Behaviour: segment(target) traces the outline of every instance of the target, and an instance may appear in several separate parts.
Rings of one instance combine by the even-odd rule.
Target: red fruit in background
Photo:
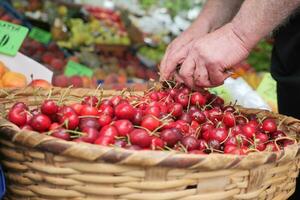
[[[114,146],[122,148],[126,148],[124,147],[128,144],[124,141],[122,140],[117,140],[116,142],[115,140]]]
[[[287,146],[295,144],[297,142],[294,140],[290,140],[286,139],[284,140],[283,141],[283,147],[287,147]]]
[[[53,58],[51,61],[50,66],[55,70],[62,70],[63,69],[65,64],[64,61],[58,58]]]
[[[179,102],[185,109],[188,105],[189,99],[188,95],[183,93],[182,91],[181,93],[179,93],[176,97],[175,95],[175,100],[178,104]]]
[[[212,108],[212,109],[208,111],[208,118],[213,122],[222,120],[222,115],[223,117],[222,110],[219,108]]]
[[[104,105],[102,106],[113,106],[113,105],[110,100],[106,99],[102,100],[102,101],[100,105],[100,106]],[[93,96],[94,97],[88,97],[88,102],[93,103],[91,104],[96,104],[93,106],[97,106],[95,105],[99,102],[98,101],[97,97]],[[87,101],[85,99],[87,98],[84,98],[85,103]],[[94,101],[97,99],[97,102]],[[93,101],[90,101],[91,100]]]
[[[183,106],[179,103],[174,103],[170,105],[169,104],[168,111],[168,112],[172,114],[172,116],[177,117],[181,116],[181,115],[183,111]]]
[[[121,103],[123,104],[119,104],[115,107],[114,111],[115,115],[118,119],[126,119],[130,120],[134,118],[135,112],[135,110],[133,106],[127,103]]]
[[[149,130],[150,131],[152,131],[159,127],[161,124],[161,123],[158,118],[155,117],[151,115],[148,115],[146,116],[142,119],[141,126]]]
[[[151,141],[151,149],[154,150],[163,150],[165,143],[162,139],[157,137],[153,137]]]
[[[99,113],[101,114],[105,114],[111,116],[112,118],[114,114],[114,110],[112,106],[106,105],[101,105],[98,110]]]
[[[179,90],[175,88],[173,88],[169,90],[169,93],[172,98],[176,98],[174,97],[178,96]]]
[[[265,119],[262,124],[262,129],[266,132],[271,133],[276,131],[277,129],[277,125],[275,120],[270,118],[269,119]]]
[[[229,136],[228,138],[224,143],[225,146],[229,145],[238,146],[239,143],[238,142],[237,138],[234,136]]]
[[[89,127],[82,129],[82,132],[86,134],[87,135],[85,135],[81,137],[80,137],[82,141],[89,143],[94,143],[97,138],[99,133],[97,129],[91,128],[87,128]]]
[[[186,122],[182,120],[177,120],[175,123],[175,128],[178,128],[180,130],[184,133],[188,133],[189,129],[189,124]]]
[[[224,148],[224,154],[232,154],[230,153],[237,149],[237,146],[236,145],[226,144]]]
[[[202,125],[201,129],[201,133],[203,133],[209,130],[212,130],[214,128],[214,124],[211,122],[206,122]]]
[[[42,132],[48,131],[50,126],[51,126],[51,122],[50,118],[46,115],[42,114],[36,114],[38,115],[34,115],[30,121],[30,125],[35,131]]]
[[[224,106],[222,110],[223,110],[224,113],[229,112],[233,113],[234,112],[237,110],[233,107],[235,106],[228,105],[226,106]]]
[[[189,151],[195,150],[199,148],[199,143],[197,139],[195,137],[191,136],[187,136],[181,139],[181,141],[182,145]]]
[[[53,59],[54,59],[54,55],[50,52],[47,52],[43,54],[41,59],[43,63],[48,64],[50,64]]]
[[[85,117],[87,118],[80,118],[79,125],[80,130],[82,130],[88,128],[92,128],[98,130],[99,130],[101,125],[99,123],[97,118],[89,117]]]
[[[101,136],[103,137],[99,137],[95,140],[94,144],[98,144],[103,146],[107,146],[111,145],[115,143],[115,138],[113,137],[109,137]]]
[[[255,136],[256,128],[251,125],[247,124],[243,125],[245,126],[242,126],[243,135],[244,135],[248,138],[253,138],[254,134]]]
[[[98,120],[98,124],[102,127],[108,125],[112,122],[112,117],[109,115],[105,114],[101,113],[103,114],[100,114]]]
[[[77,115],[80,115],[82,108],[83,107],[82,104],[78,103],[73,103],[75,104],[71,104],[70,107],[74,110]]]
[[[100,134],[99,132],[99,137],[109,137],[114,138],[118,136],[118,132],[115,126],[110,125],[106,125],[108,126],[103,126],[105,127],[101,128]]]
[[[58,106],[55,101],[51,100],[46,100],[42,103],[41,108],[41,112],[46,115],[52,115],[58,112]]]
[[[152,115],[158,118],[160,117],[161,111],[160,107],[158,106],[151,106],[147,107],[145,111],[145,115]]]
[[[235,126],[231,129],[231,132],[234,137],[235,136],[243,133],[242,128],[242,126],[241,125],[237,125]]]
[[[204,131],[201,136],[204,140],[208,141],[210,138],[210,133],[211,129]]]
[[[197,105],[201,106],[205,105],[207,100],[206,100],[205,96],[203,96],[200,92],[196,92],[191,95],[191,99],[190,100],[192,105]]]
[[[73,76],[71,76],[69,80],[70,84],[73,85],[74,88],[78,88],[83,87],[83,81],[81,77],[77,75]]]
[[[157,92],[153,91],[153,92],[148,93],[149,98],[154,101],[158,101],[159,100],[159,96],[158,96]]]
[[[77,115],[77,114],[69,112],[65,114],[59,119],[60,124],[64,124],[64,126],[68,129],[72,130],[76,129],[79,124],[79,119]]]
[[[134,128],[132,123],[128,120],[119,120],[115,121],[113,125],[117,128],[119,135],[120,136],[126,136],[132,131],[133,131]]]
[[[83,105],[81,110],[81,114],[79,115],[84,116],[97,116],[98,112],[98,109],[95,107],[94,107],[87,105]]]
[[[263,143],[260,143],[256,144],[256,149],[260,151],[264,151],[266,149],[266,145]]]
[[[27,123],[27,115],[26,110],[20,107],[17,107],[13,108],[9,111],[8,116],[8,120],[13,123],[20,127],[23,126]]]
[[[134,130],[130,132],[129,137],[131,144],[141,146],[139,147],[145,148],[150,147],[152,139],[148,132],[142,129],[134,129]]]
[[[223,118],[223,122],[226,126],[230,128],[231,127],[235,126],[235,118],[234,114],[233,114],[230,112],[226,112],[225,114],[224,112]]]
[[[248,122],[248,126],[249,125],[255,128],[256,130],[257,128],[259,125],[259,124],[257,120],[251,120]]]
[[[68,77],[64,76],[66,75],[60,74],[62,75],[53,75],[52,82],[53,85],[59,87],[68,87],[69,83],[69,81]]]
[[[93,107],[97,107],[95,106],[97,105],[99,101],[97,97],[95,96],[86,96],[88,97],[84,97],[83,101],[80,103],[83,105],[88,105]],[[109,101],[108,100],[104,100],[101,104],[102,105],[107,104],[111,105]]]
[[[282,131],[278,130],[270,134],[271,138],[274,139],[285,137],[288,136]]]
[[[29,85],[30,86],[34,88],[40,88],[49,89],[53,86],[47,81],[42,79],[34,79],[34,81],[33,79]]]
[[[269,139],[268,135],[263,133],[256,133],[255,136],[255,141],[258,143],[266,143]]]
[[[216,128],[211,130],[210,129],[210,133],[209,136],[210,140],[216,140],[220,142],[220,143],[224,142],[227,138],[228,136],[228,132],[226,128]]]
[[[72,140],[71,139],[70,134],[64,129],[60,128],[55,130],[51,133],[51,136],[61,139],[68,141]]]
[[[172,147],[179,142],[182,138],[183,137],[181,133],[180,129],[174,128],[170,128],[172,129],[167,129],[162,131],[160,135],[161,139],[168,145],[166,146]]]

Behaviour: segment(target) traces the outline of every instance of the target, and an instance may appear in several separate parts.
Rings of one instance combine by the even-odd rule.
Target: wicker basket
[[[0,140],[1,144],[0,151],[3,157],[1,162],[5,169],[8,184],[7,185],[8,192],[5,198],[13,200],[38,200],[42,199],[69,200],[106,200],[110,199],[127,200],[194,200],[235,199],[239,200],[254,199],[275,199],[280,200],[287,199],[295,191],[295,180],[298,175],[299,161],[299,150],[298,145],[293,145],[278,153],[268,152],[252,153],[246,156],[226,155],[222,154],[196,155],[172,152],[154,151],[136,151],[86,144],[65,141],[30,131],[22,131],[17,127],[4,119],[0,119]],[[15,101],[24,101],[31,105],[37,105],[49,92],[29,89],[21,90],[0,92],[2,110],[6,109]],[[300,122],[296,119],[260,110],[244,110],[242,112],[260,114],[275,117],[281,121],[281,127],[293,137],[298,137]],[[79,89],[68,90],[53,89],[53,96],[68,92],[68,101],[72,101],[77,98],[89,94],[94,91]],[[114,91],[104,91],[104,95],[109,96]]]

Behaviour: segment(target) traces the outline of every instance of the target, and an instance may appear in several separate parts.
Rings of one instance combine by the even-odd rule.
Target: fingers
[[[211,86],[217,86],[223,84],[225,79],[230,76],[230,73],[227,73],[222,67],[218,66],[210,66],[208,69],[208,75],[210,80]]]
[[[179,73],[180,77],[188,87],[193,88],[194,86],[194,80],[193,82],[194,77],[193,77],[196,66],[196,64],[194,56],[191,56],[194,54],[190,54],[184,61],[180,68]]]
[[[208,72],[205,66],[205,63],[200,61],[197,63],[199,63],[195,70],[194,77],[194,84],[198,87],[209,87],[211,84],[209,78]]]

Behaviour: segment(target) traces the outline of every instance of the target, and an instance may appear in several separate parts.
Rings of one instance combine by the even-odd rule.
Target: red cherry
[[[263,133],[256,133],[255,138],[257,143],[266,143],[269,139],[268,135]]]
[[[236,119],[236,124],[239,125],[243,125],[247,123],[247,119],[243,116],[239,115],[235,117]]]
[[[283,142],[283,146],[286,147],[290,145],[292,145],[296,143],[296,141],[292,140],[285,139]]]
[[[83,105],[81,111],[80,115],[83,116],[97,116],[98,112],[98,109],[95,107],[93,107],[89,105]]]
[[[176,144],[181,140],[182,136],[180,129],[174,128],[170,128],[172,129],[167,129],[162,131],[160,135],[162,140],[168,145],[166,146],[172,147]]]
[[[227,144],[229,145],[226,144],[224,148],[224,154],[232,154],[230,153],[237,149],[237,146],[235,145]]]
[[[115,121],[113,125],[115,126],[118,131],[119,135],[122,136],[127,136],[134,128],[132,123],[128,120],[118,120],[116,121]]]
[[[148,133],[148,132],[142,129],[134,129],[134,130],[130,132],[129,137],[131,144],[141,146],[139,147],[145,148],[150,147],[152,139],[152,138]]]
[[[13,108],[9,111],[8,116],[8,120],[13,123],[20,127],[25,125],[27,122],[27,114],[25,110],[23,110],[25,109],[20,107],[17,107]]]
[[[172,115],[172,116],[177,117],[181,116],[181,115],[183,111],[183,106],[179,103],[174,103],[170,105],[168,109],[169,113],[173,114]]]
[[[248,138],[253,138],[254,135],[256,131],[256,128],[251,125],[247,124],[245,124],[242,128],[243,134]]]
[[[111,116],[112,118],[114,114],[114,110],[112,106],[108,105],[101,105],[99,108],[98,112],[101,114],[105,114]]]
[[[148,115],[144,117],[141,123],[141,126],[151,131],[155,130],[157,128],[161,125],[161,122],[155,117],[151,115]]]
[[[231,127],[235,126],[235,118],[234,114],[231,113],[231,112],[228,112],[224,113],[223,117],[223,121],[226,126],[230,128]]]
[[[251,120],[248,122],[248,126],[249,125],[255,128],[256,130],[257,128],[259,125],[259,124],[257,120]]]
[[[172,89],[171,90],[170,88],[169,93],[172,98],[176,98],[174,97],[178,96],[179,90],[174,88]]]
[[[163,150],[165,143],[163,140],[157,137],[153,137],[151,141],[151,149],[154,150]]]
[[[175,97],[175,101],[178,103],[180,103],[185,109],[188,105],[189,99],[188,95],[181,92],[182,93],[180,93]]]
[[[28,110],[28,109],[27,105],[23,102],[18,102],[14,104],[11,109],[18,108],[20,108],[24,110]]]
[[[213,149],[218,150],[220,150],[221,146],[220,142],[217,140],[211,139],[213,140],[209,140],[208,142],[208,146]]]
[[[51,125],[51,121],[47,115],[42,114],[38,114],[33,116],[30,122],[30,126],[36,131],[43,132],[48,131]]]
[[[82,130],[86,128],[93,128],[97,130],[99,130],[100,126],[99,122],[98,124],[98,119],[93,117],[84,117],[86,118],[81,118],[79,122],[79,126],[80,130]]]
[[[263,143],[260,143],[256,144],[256,149],[260,151],[264,151],[266,149],[266,145]]]
[[[79,103],[75,103],[70,105],[73,110],[74,110],[77,115],[80,115],[83,105]]]
[[[216,140],[221,143],[225,141],[227,139],[228,135],[228,131],[224,128],[214,128],[216,129],[212,129],[210,132],[209,136],[210,140]]]
[[[199,92],[196,92],[192,94],[191,97],[191,104],[193,105],[197,105],[202,106],[206,104],[207,99]]]
[[[241,125],[238,125],[234,126],[231,130],[232,135],[235,136],[243,133],[243,131]]]
[[[154,92],[150,92],[148,95],[151,100],[155,101],[159,101],[160,100],[158,94],[159,93],[152,91]]]
[[[191,118],[201,124],[205,122],[206,120],[206,115],[205,117],[204,113],[197,109],[198,110],[190,111]]]
[[[177,120],[175,123],[175,128],[181,129],[180,130],[184,133],[188,133],[189,129],[189,124],[186,122],[182,120]]]
[[[110,103],[111,102],[113,106],[117,106],[123,98],[122,97],[122,96],[117,95],[119,96],[114,96],[110,99]]]
[[[202,150],[207,149],[208,145],[206,141],[207,140],[200,139],[198,140],[199,146],[199,150]]]
[[[67,113],[65,114],[61,117],[59,122],[62,124],[64,124],[64,126],[68,129],[72,130],[76,129],[79,124],[79,120],[78,116],[74,113]]]
[[[222,110],[223,110],[224,113],[229,112],[233,113],[234,112],[237,110],[233,107],[235,106],[228,105],[226,106],[224,106]]]
[[[95,141],[94,144],[96,144],[104,146],[108,146],[115,143],[115,138],[111,137],[107,137],[103,136],[102,137],[98,137]]]
[[[158,106],[148,106],[150,107],[146,108],[145,113],[147,115],[152,115],[158,118],[160,117],[161,111],[160,107]]]
[[[262,129],[266,132],[271,133],[277,131],[277,127],[276,122],[274,119],[268,118],[269,119],[265,119],[262,124]]]
[[[125,103],[121,103],[123,104],[118,104],[115,108],[114,110],[115,114],[115,116],[119,119],[126,119],[130,120],[133,119],[135,114],[135,110],[133,106],[129,104]]]
[[[181,141],[182,145],[189,151],[195,150],[199,148],[199,143],[197,139],[195,137],[191,136],[187,136],[181,139]]]
[[[143,118],[143,114],[144,115],[142,110],[138,108],[137,110],[136,108],[135,114],[132,120],[133,124],[138,125],[140,125]]]
[[[86,134],[87,135],[85,135],[81,137],[80,137],[82,141],[89,143],[94,143],[97,138],[99,133],[97,129],[87,127],[83,129],[82,128],[82,132]]]
[[[190,114],[186,113],[182,113],[181,117],[180,115],[180,120],[184,121],[189,124],[192,122],[192,118],[191,118]]]
[[[206,122],[202,125],[201,129],[201,133],[203,133],[214,128],[214,124],[211,122]]]
[[[126,148],[125,147],[127,144],[125,141],[121,140],[117,140],[114,144],[114,146],[122,148]]]
[[[54,130],[60,128],[61,128],[60,124],[59,124],[55,122],[51,124],[49,128],[49,130]]]
[[[229,138],[225,141],[224,145],[227,146],[227,145],[238,146],[238,141],[236,137],[235,136],[232,136],[228,137]]]
[[[272,152],[276,151],[279,151],[280,149],[276,146],[274,142],[270,142],[266,144],[266,146],[265,150],[268,151],[274,151]]]
[[[99,135],[99,137],[109,137],[114,138],[118,136],[118,132],[116,127],[111,125],[106,125],[108,126],[103,126],[105,127],[101,128]]]
[[[213,122],[222,120],[222,115],[223,117],[222,110],[219,108],[212,108],[212,109],[208,111],[208,118]]]
[[[87,105],[93,107],[95,107],[98,103],[99,100],[98,99],[96,96],[87,96],[86,98],[85,96],[82,102],[82,105]]]
[[[274,139],[285,137],[288,136],[282,131],[278,130],[270,134],[271,138]]]
[[[98,124],[102,127],[108,125],[112,122],[112,117],[109,115],[102,113],[101,115],[100,113],[98,120]]]
[[[112,102],[110,101],[111,100],[106,99],[102,100],[102,101],[100,105],[101,106],[113,106]]]
[[[51,100],[46,100],[42,103],[41,108],[41,112],[46,115],[52,115],[56,113],[57,113],[59,107],[58,106],[55,101]]]
[[[55,130],[51,133],[51,136],[61,139],[68,141],[72,140],[71,139],[70,134],[68,132],[67,133],[65,129],[60,128]]]

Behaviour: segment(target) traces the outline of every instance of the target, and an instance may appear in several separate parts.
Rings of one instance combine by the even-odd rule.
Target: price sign
[[[50,42],[51,38],[51,33],[42,29],[35,27],[33,27],[30,32],[29,35],[29,37],[35,40],[44,44],[48,44]]]
[[[83,65],[72,61],[68,61],[68,62],[65,68],[65,75],[67,76],[71,76],[75,75],[84,76],[92,77],[93,73],[93,71],[89,68]]]
[[[22,43],[26,36],[28,32],[28,28],[18,25],[3,21],[0,21],[0,53],[5,54],[11,56],[15,56],[17,53],[22,44]]]

